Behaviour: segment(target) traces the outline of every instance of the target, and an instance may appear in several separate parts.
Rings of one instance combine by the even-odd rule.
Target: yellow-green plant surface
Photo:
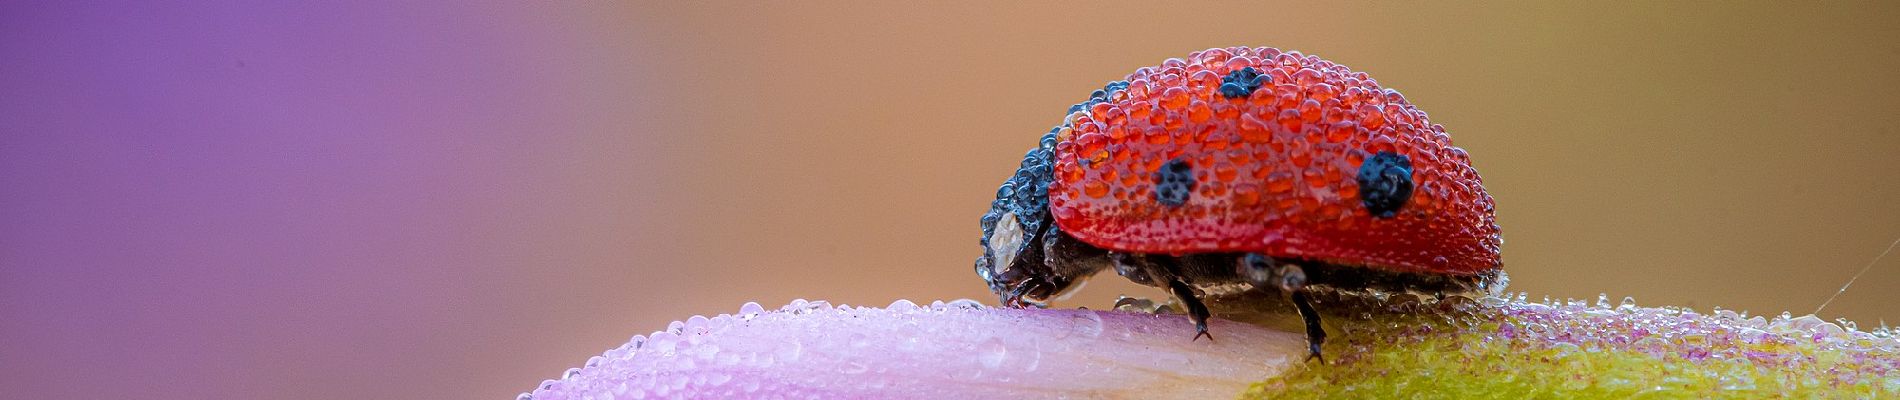
[[[1350,306],[1336,308],[1363,310],[1328,316],[1327,363],[1314,363],[1252,386],[1244,398],[1900,398],[1900,342],[1888,327],[1863,332],[1849,322],[1829,323],[1812,316],[1767,318],[1722,310],[1705,315],[1687,309],[1636,307],[1630,299],[1612,307],[1607,301],[1526,302],[1521,295],[1515,300],[1493,297],[1461,302],[1406,301],[1378,301],[1376,307]]]

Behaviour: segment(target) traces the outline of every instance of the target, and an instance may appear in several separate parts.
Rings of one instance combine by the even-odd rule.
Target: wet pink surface
[[[1223,320],[1210,321],[1216,341],[1192,341],[1193,326],[1182,316],[1100,311],[989,308],[968,300],[919,306],[903,300],[884,308],[842,307],[800,300],[773,312],[749,302],[736,314],[691,318],[607,352],[524,395],[536,400],[571,399],[707,398],[1051,398],[1076,397],[1173,398],[1225,398],[1237,395],[1250,383],[1280,372],[1304,356],[1304,336]]]

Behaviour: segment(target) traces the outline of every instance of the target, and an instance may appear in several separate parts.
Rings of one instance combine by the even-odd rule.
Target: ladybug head
[[[975,263],[975,271],[990,287],[1004,305],[1013,306],[1033,305],[1042,306],[1051,299],[1069,291],[1086,275],[1051,266],[1047,251],[1061,235],[1048,209],[1048,185],[1051,180],[1053,147],[1056,139],[1053,131],[1044,137],[1040,145],[1027,153],[1015,174],[1000,186],[989,211],[980,220],[982,253]]]
[[[987,234],[983,241],[984,254],[975,261],[975,271],[990,287],[1005,306],[1021,306],[1025,304],[1042,305],[1054,290],[1041,266],[1041,246],[1033,244],[1036,235],[1026,233],[1022,222],[1014,213],[1004,212],[993,221],[986,218],[984,227]]]
[[[1083,286],[1086,279],[1107,265],[1104,251],[1086,245],[1065,234],[1048,219],[1038,224],[1028,223],[1009,212],[1003,212],[995,220],[985,219],[989,234],[983,242],[985,248],[984,255],[976,260],[975,268],[1004,306],[1019,307],[1027,306],[1046,307],[1050,301],[1062,298]],[[1043,227],[1040,232],[1031,234],[1024,230],[1033,225]]]

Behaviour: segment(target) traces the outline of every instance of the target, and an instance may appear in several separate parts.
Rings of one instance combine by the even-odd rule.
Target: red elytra
[[[1313,56],[1270,48],[1213,48],[1135,71],[1126,78],[1128,87],[1071,114],[1057,132],[1052,180],[1048,188],[1049,211],[1062,230],[1084,242],[1111,251],[1176,255],[1212,252],[1253,252],[1275,257],[1416,273],[1475,275],[1500,268],[1500,238],[1492,201],[1464,150],[1453,146],[1444,130],[1394,90],[1383,88],[1365,74]],[[1358,179],[1363,162],[1384,151],[1405,157],[1412,167],[1410,197],[1388,217],[1369,212]],[[1157,200],[1156,170],[1175,159],[1190,165],[1193,184],[1183,203],[1169,204]],[[1236,98],[1222,92],[1223,78],[1248,67],[1267,81]]]

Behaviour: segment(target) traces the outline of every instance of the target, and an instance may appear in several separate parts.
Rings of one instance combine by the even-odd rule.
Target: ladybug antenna
[[[1866,273],[1883,258],[1894,250],[1895,246],[1900,246],[1900,239],[1896,239],[1889,247],[1865,266],[1835,293],[1825,301],[1815,310],[1813,314],[1817,315],[1830,303],[1841,294],[1859,278]]]

